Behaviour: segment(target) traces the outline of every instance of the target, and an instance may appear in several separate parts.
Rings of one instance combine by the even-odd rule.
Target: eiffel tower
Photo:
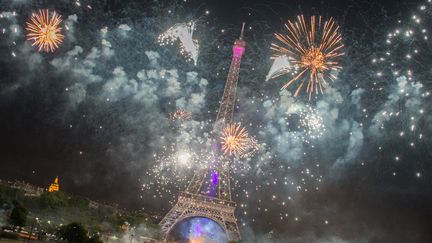
[[[224,230],[229,241],[239,241],[241,238],[234,212],[237,204],[231,199],[230,176],[230,172],[229,168],[230,158],[223,156],[220,150],[221,147],[217,137],[214,137],[212,146],[213,154],[213,159],[210,164],[209,168],[197,171],[194,175],[186,190],[180,193],[177,203],[174,206],[160,222],[161,231],[167,239],[170,232],[176,224],[186,219],[194,217],[204,217],[212,220],[219,224]],[[242,57],[245,51],[246,43],[243,39],[243,35],[245,23],[243,24],[240,36],[234,43],[232,60],[216,120],[213,129],[213,135],[218,136],[224,127],[228,124],[232,122],[236,96],[236,92],[240,66]]]

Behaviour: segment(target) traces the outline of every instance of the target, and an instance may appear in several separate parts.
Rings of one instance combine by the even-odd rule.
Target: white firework
[[[178,39],[180,43],[180,53],[185,56],[188,61],[193,61],[195,66],[197,64],[199,51],[199,44],[197,40],[193,38],[193,33],[195,29],[195,23],[193,21],[186,23],[178,23],[176,24],[160,35],[159,34],[158,41],[161,46],[169,45],[173,45]]]
[[[432,66],[430,63],[430,58],[432,54],[432,46],[429,27],[432,22],[432,1],[428,0],[422,4],[415,10],[411,12],[411,16],[406,16],[397,21],[389,32],[387,32],[385,41],[386,49],[381,53],[372,59],[372,63],[377,67],[376,76],[384,80],[391,75],[394,77],[406,76],[409,81],[419,81],[423,83],[429,82],[430,78],[430,70]],[[386,88],[374,83],[376,89],[384,89]],[[392,73],[387,72],[389,69]]]
[[[311,143],[311,141],[319,138],[323,135],[326,130],[322,116],[319,113],[316,108],[313,107],[309,105],[293,105],[293,106],[287,114],[286,120],[288,124],[295,124],[295,126],[291,127],[289,131],[296,135],[295,136],[301,140],[306,143]]]
[[[319,115],[316,109],[308,105],[303,109],[299,112],[300,118],[300,125],[304,130],[305,136],[307,140],[311,139],[315,139],[321,137],[325,131],[325,126],[323,122],[323,118]]]

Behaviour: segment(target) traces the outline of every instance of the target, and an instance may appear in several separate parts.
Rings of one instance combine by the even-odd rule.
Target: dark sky
[[[432,5],[418,1],[401,2],[387,1],[177,1],[80,1],[80,7],[73,1],[34,1],[7,0],[1,3],[0,32],[0,179],[23,180],[46,188],[55,176],[59,176],[61,188],[66,192],[121,205],[131,209],[142,208],[163,215],[187,183],[194,170],[181,168],[174,172],[169,169],[171,165],[158,167],[162,162],[157,155],[168,156],[166,149],[198,151],[205,147],[230,62],[232,41],[238,36],[241,21],[247,21],[246,41],[247,47],[240,75],[236,120],[248,125],[249,130],[263,146],[253,159],[239,162],[238,171],[234,172],[234,200],[240,205],[237,212],[244,238],[261,241],[288,242],[432,242],[429,220],[432,216],[431,141],[430,91],[431,87],[431,45],[424,38],[430,30]],[[271,65],[269,48],[274,32],[283,31],[283,23],[288,19],[294,19],[298,14],[332,16],[341,27],[346,54],[340,59],[343,69],[324,95],[310,101],[303,95],[293,98],[291,93],[278,91],[285,78],[263,82]],[[56,9],[63,17],[65,41],[54,53],[37,52],[25,38],[25,22],[33,11],[41,8]],[[161,47],[157,42],[157,36],[174,24],[193,20],[197,23],[193,38],[199,39],[200,51],[197,66],[187,62],[175,46]],[[299,115],[292,107],[303,109],[310,105],[326,128],[317,140],[306,136],[313,127],[292,126]],[[169,113],[180,107],[192,111],[192,119],[179,126],[169,120]],[[386,45],[386,36],[399,28],[402,34]],[[421,19],[420,23],[413,22],[413,14]],[[405,38],[403,34],[410,30],[414,31]]]

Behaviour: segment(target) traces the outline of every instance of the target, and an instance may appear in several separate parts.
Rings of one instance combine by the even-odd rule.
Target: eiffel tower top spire
[[[232,122],[236,96],[236,92],[241,60],[245,50],[246,43],[243,39],[243,35],[244,31],[245,23],[243,23],[241,31],[240,36],[234,43],[232,50],[233,50],[233,55],[230,68],[228,74],[223,95],[221,99],[220,104],[219,111],[216,119],[215,130],[219,130],[224,124]]]
[[[243,40],[243,36],[244,32],[245,22],[243,22],[242,25],[242,27],[239,39],[242,40]]]

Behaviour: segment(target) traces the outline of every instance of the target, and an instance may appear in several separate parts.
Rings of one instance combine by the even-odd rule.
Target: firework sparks
[[[323,117],[319,113],[317,109],[309,105],[298,105],[294,104],[291,109],[291,111],[286,112],[287,117],[286,115],[285,119],[289,128],[289,130],[296,138],[300,139],[305,143],[310,144],[314,140],[319,138],[323,136],[326,130]]]
[[[385,42],[386,48],[372,59],[372,64],[379,68],[376,73],[379,82],[374,83],[374,89],[379,90],[383,90],[382,86],[386,84],[384,80],[391,76],[395,77],[406,76],[409,81],[420,81],[424,83],[430,79],[430,56],[432,52],[428,27],[432,20],[430,15],[431,9],[431,1],[428,1],[427,4],[423,4],[413,11],[409,19],[398,21],[395,28],[386,34],[386,38]]]
[[[335,78],[331,72],[342,68],[338,65],[337,58],[343,55],[342,49],[343,47],[341,34],[339,32],[339,27],[332,18],[324,22],[321,17],[312,16],[308,24],[302,15],[298,17],[296,22],[289,21],[285,26],[288,32],[287,34],[276,33],[275,36],[280,43],[272,43],[271,49],[276,51],[275,58],[285,55],[291,58],[291,62],[296,70],[294,77],[285,84],[281,89],[286,89],[296,81],[300,82],[296,89],[294,96],[297,96],[307,79],[307,83],[306,91],[309,95],[309,100],[314,92],[318,94],[319,92],[323,93],[327,79],[334,80]],[[285,74],[290,71],[285,70]],[[282,73],[276,76],[282,75]]]
[[[171,113],[170,114],[170,119],[173,121],[184,121],[190,119],[192,114],[188,111],[184,109],[181,108]]]
[[[253,157],[256,153],[261,147],[261,145],[257,140],[257,139],[253,137],[249,137],[248,139],[246,153],[242,154],[243,159],[244,158],[249,157]]]
[[[398,124],[399,128],[395,131],[395,135],[401,138],[410,139],[407,143],[412,149],[425,138],[422,128],[427,111],[423,108],[430,98],[430,92],[425,89],[431,78],[430,71],[432,67],[430,61],[432,50],[429,38],[429,32],[427,28],[432,21],[430,14],[431,10],[431,1],[427,1],[429,3],[420,5],[417,9],[413,11],[409,19],[401,20],[397,21],[391,31],[386,34],[385,42],[385,47],[375,55],[371,62],[376,72],[372,85],[369,90],[371,94],[380,97],[391,89],[395,98],[389,100],[381,106],[381,111],[376,113],[372,119],[374,125],[370,128],[379,133],[391,125]],[[367,118],[370,113],[367,109],[363,109],[364,117]],[[400,160],[399,155],[395,155],[395,160]],[[385,148],[379,146],[378,152]]]
[[[145,173],[147,180],[142,185],[142,190],[144,191],[153,193],[153,197],[166,198],[170,198],[170,204],[175,203],[175,198],[172,192],[173,190],[177,191],[182,190],[187,186],[194,171],[199,169],[208,168],[208,162],[211,161],[210,153],[206,151],[195,152],[187,148],[179,148],[174,144],[168,146],[164,146],[162,151],[153,155],[155,162]]]
[[[180,53],[185,56],[188,61],[193,61],[195,66],[197,64],[198,58],[199,49],[199,45],[197,40],[192,38],[195,27],[195,22],[191,22],[187,23],[180,23],[176,24],[163,33],[157,38],[161,46],[169,45],[167,44],[173,45],[177,38],[180,42]]]
[[[55,12],[51,13],[47,10],[39,10],[39,13],[33,13],[31,19],[27,23],[26,30],[28,31],[27,36],[28,40],[33,42],[31,46],[37,46],[39,51],[43,50],[46,52],[53,52],[63,41],[64,37],[61,33],[62,28],[59,26],[62,21],[61,16]]]

